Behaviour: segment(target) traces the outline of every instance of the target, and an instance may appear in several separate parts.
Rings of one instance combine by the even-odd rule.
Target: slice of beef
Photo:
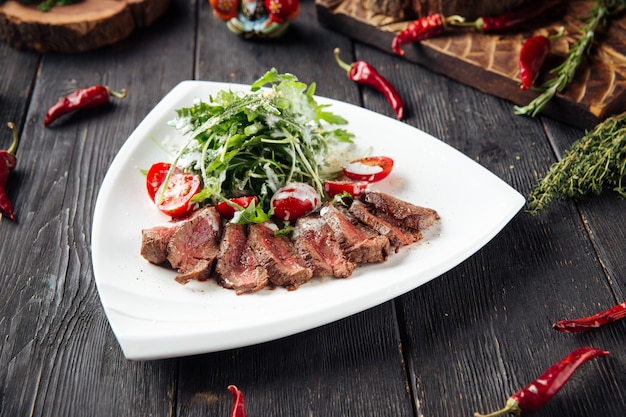
[[[387,261],[390,251],[390,243],[388,237],[381,235],[371,235],[367,233],[351,221],[346,212],[331,204],[326,204],[320,211],[321,216],[329,226],[333,233],[334,240],[338,242],[349,260],[355,263],[374,263]]]
[[[391,244],[397,247],[407,245],[414,242],[413,236],[406,234],[399,228],[385,219],[374,215],[368,209],[363,203],[358,200],[354,200],[349,209],[349,211],[354,217],[374,230],[378,233],[388,238]]]
[[[167,264],[167,246],[173,234],[180,225],[178,222],[171,222],[166,224],[155,226],[151,228],[142,230],[142,240],[140,254],[148,261],[154,264],[159,265]]]
[[[392,196],[381,192],[371,191],[366,191],[361,197],[363,201],[372,205],[377,210],[373,213],[379,216],[379,212],[383,213],[397,225],[421,231],[428,229],[436,223],[440,218],[437,212],[433,209],[415,205]]]
[[[306,263],[298,253],[289,238],[285,236],[275,236],[274,233],[276,227],[273,223],[267,222],[259,224],[253,224],[249,226],[249,230],[248,243],[253,251],[254,255],[259,263],[266,268],[269,274],[269,280],[273,285],[285,287],[290,290],[294,290],[311,279],[313,275],[313,270],[306,265]]]
[[[334,240],[333,232],[325,221],[319,215],[309,215],[298,219],[295,226],[292,236],[295,246],[298,251],[312,269],[315,276],[333,276],[337,278],[346,278],[350,276],[356,267],[355,263],[348,260],[341,248],[338,242]]]
[[[214,207],[207,207],[198,211],[191,217],[183,221],[170,238],[167,249],[167,258],[171,266],[180,273],[176,278],[177,281],[184,284],[191,280],[205,280],[209,278],[219,250],[219,242],[221,231],[220,216]]]
[[[239,294],[258,291],[268,285],[268,272],[256,259],[247,239],[246,226],[237,224],[228,223],[225,227],[220,244],[218,259],[216,265],[215,270],[218,275],[218,281],[223,287],[233,289]]]

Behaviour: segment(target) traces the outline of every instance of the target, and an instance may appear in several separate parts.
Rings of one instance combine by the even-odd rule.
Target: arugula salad
[[[177,117],[168,124],[190,138],[176,155],[165,179],[166,183],[177,168],[196,175],[202,180],[200,189],[191,200],[198,203],[206,201],[218,202],[240,196],[253,195],[260,199],[259,205],[267,211],[269,198],[286,184],[295,182],[309,184],[322,196],[324,192],[324,181],[338,175],[346,161],[352,160],[353,144],[353,135],[342,126],[348,123],[344,118],[329,111],[326,105],[318,104],[314,97],[316,83],[307,85],[290,74],[279,74],[276,69],[272,69],[251,85],[250,92],[223,90],[206,100],[196,99],[192,106],[176,110]]]

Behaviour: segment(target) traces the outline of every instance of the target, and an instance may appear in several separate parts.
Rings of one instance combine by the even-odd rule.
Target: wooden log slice
[[[54,7],[48,12],[40,12],[35,5],[26,5],[14,0],[10,0],[0,5],[0,38],[13,48],[34,50],[40,52],[78,53],[96,49],[115,43],[129,36],[136,28],[148,26],[164,13],[171,0],[84,0],[76,4]]]

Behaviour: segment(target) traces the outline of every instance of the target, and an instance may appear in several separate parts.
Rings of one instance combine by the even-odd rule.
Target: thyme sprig
[[[620,11],[626,7],[626,0],[600,0],[591,10],[584,25],[579,31],[580,37],[571,47],[566,60],[562,64],[551,70],[551,74],[556,74],[555,77],[549,80],[540,87],[543,91],[542,93],[525,106],[515,106],[514,109],[516,115],[525,115],[533,117],[540,113],[552,98],[558,93],[563,91],[572,81],[585,56],[589,54],[593,44],[596,32],[598,28],[607,24],[609,15]]]
[[[579,139],[566,151],[561,160],[551,166],[547,174],[539,182],[528,198],[527,211],[534,216],[544,209],[554,198],[569,199],[576,199],[592,193],[598,195],[606,187],[610,187],[620,195],[626,197],[625,179],[626,173],[626,112],[616,116],[609,117]]]

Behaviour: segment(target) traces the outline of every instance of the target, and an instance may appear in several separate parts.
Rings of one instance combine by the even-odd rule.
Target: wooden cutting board
[[[485,34],[470,30],[448,31],[441,36],[403,47],[406,53],[404,58],[485,92],[520,105],[527,104],[540,93],[533,91],[524,91],[519,89],[518,56],[524,40],[536,34],[554,34],[561,27],[565,27],[565,35],[554,42],[552,54],[544,65],[548,69],[553,68],[565,58],[570,47],[578,38],[578,32],[595,2],[572,0],[563,4],[533,23],[521,28],[513,33],[499,34]],[[577,127],[588,129],[607,117],[626,110],[626,15],[622,14],[611,21],[610,25],[597,34],[593,49],[571,84],[544,109],[543,114]],[[391,45],[393,37],[410,23],[379,14],[375,15],[364,8],[362,0],[316,0],[318,20],[323,25],[392,54]],[[538,84],[551,76],[546,69],[539,77]]]
[[[15,0],[9,0],[0,5],[0,38],[15,49],[28,49],[40,52],[53,52],[74,53],[88,51],[112,44],[127,37],[137,28],[148,26],[164,13],[171,0],[83,0],[77,3],[65,6],[55,6],[48,12],[40,12],[35,5],[25,5]]]

